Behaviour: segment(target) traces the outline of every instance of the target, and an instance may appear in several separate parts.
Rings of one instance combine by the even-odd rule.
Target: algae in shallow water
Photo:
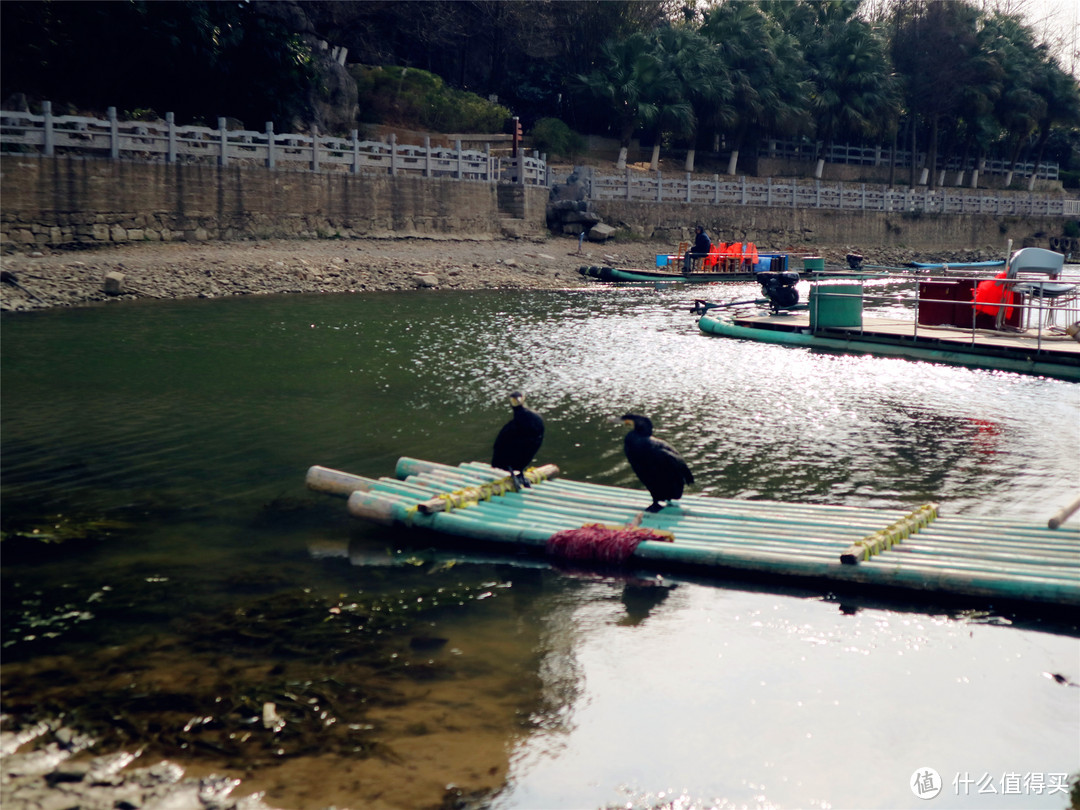
[[[313,753],[394,759],[395,754],[377,739],[379,729],[366,719],[373,707],[399,705],[405,701],[399,687],[406,682],[449,677],[448,666],[431,657],[446,641],[414,633],[423,661],[401,654],[402,640],[418,622],[448,608],[493,596],[496,582],[445,587],[410,588],[383,595],[343,595],[339,600],[316,596],[307,589],[251,598],[219,611],[192,615],[176,623],[174,635],[158,634],[80,656],[30,660],[7,667],[2,695],[5,711],[30,720],[62,718],[66,725],[93,736],[104,749],[138,745],[165,756],[210,756],[243,768]]]
[[[58,553],[65,554],[88,547],[120,533],[133,530],[135,525],[128,521],[95,516],[75,515],[58,515],[14,526],[0,530],[0,547],[6,564],[47,561],[54,558]]]

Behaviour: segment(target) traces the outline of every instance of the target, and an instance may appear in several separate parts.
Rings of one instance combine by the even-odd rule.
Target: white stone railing
[[[484,151],[463,149],[458,139],[453,148],[433,146],[427,136],[422,145],[398,144],[393,134],[385,141],[360,140],[358,130],[353,130],[349,138],[321,136],[315,128],[310,134],[275,133],[270,121],[264,131],[228,130],[225,118],[219,118],[217,129],[200,126],[177,126],[170,112],[162,122],[118,121],[115,108],[109,108],[107,119],[82,116],[53,116],[50,103],[45,101],[43,114],[0,110],[0,152],[7,154],[25,153],[42,155],[75,154],[109,158],[175,162],[210,162],[217,165],[244,164],[295,170],[328,171],[494,182],[514,182],[537,185],[547,185],[547,160],[538,155],[511,158],[492,155],[488,146]]]
[[[667,176],[660,172],[641,173],[628,169],[623,175],[600,175],[593,172],[584,177],[587,195],[593,200],[622,200],[647,202],[728,205],[748,205],[785,208],[809,208],[890,212],[914,214],[971,214],[1075,217],[1080,215],[1080,200],[1059,195],[1028,192],[995,192],[982,190],[902,188],[877,184],[763,179],[731,178],[715,175],[710,179],[690,174]],[[566,178],[552,176],[552,183],[566,182]]]
[[[949,172],[978,170],[980,174],[1007,175],[1011,169],[1017,176],[1029,177],[1034,173],[1037,178],[1054,181],[1059,179],[1059,165],[1055,162],[1040,162],[1037,166],[1030,162],[1018,162],[1014,168],[1009,160],[987,158],[977,161],[972,157],[963,162],[956,155],[944,159],[937,169]],[[888,167],[892,161],[892,151],[885,146],[863,147],[844,144],[833,144],[825,147],[821,155],[827,163],[883,167]],[[759,157],[809,162],[818,159],[818,145],[812,142],[784,140],[769,140],[762,143],[758,151]],[[897,149],[896,154],[896,167],[911,167],[912,154],[910,150]],[[925,152],[916,152],[915,159],[917,168],[925,166],[927,157]]]

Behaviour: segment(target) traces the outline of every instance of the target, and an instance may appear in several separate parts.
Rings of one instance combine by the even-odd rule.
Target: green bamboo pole
[[[980,573],[948,571],[944,572],[923,566],[913,565],[889,568],[883,577],[874,567],[871,563],[848,568],[852,573],[851,579],[862,583],[898,585],[928,591],[939,591],[982,596],[993,596],[1069,605],[1080,605],[1080,586],[1075,580],[1063,581],[1049,581],[1039,578],[987,572]]]
[[[837,521],[825,515],[799,510],[775,509],[771,513],[761,509],[746,509],[740,505],[746,502],[733,502],[724,508],[701,509],[697,504],[665,509],[654,515],[647,515],[647,519],[683,520],[708,519],[715,516],[746,521],[757,521],[771,524],[780,520],[798,521],[810,526],[838,525]],[[887,525],[892,513],[877,512],[859,516],[848,514],[842,514],[843,521],[840,525],[858,525],[877,528]],[[572,492],[564,492],[551,488],[535,494],[536,498],[546,497],[551,499],[577,503],[585,506],[595,501],[583,498]],[[595,499],[597,503],[613,504],[634,509],[635,513],[640,512],[643,505],[647,505],[650,499],[647,494],[640,498],[624,499],[610,497]],[[896,512],[894,519],[904,516],[907,512]]]
[[[1001,551],[994,549],[979,549],[975,547],[943,549],[938,543],[923,543],[910,538],[903,543],[905,553],[918,555],[925,554],[960,559],[975,559],[1034,564],[1041,563],[1062,565],[1080,570],[1076,552],[1071,553],[1065,550],[1043,551],[1037,554],[1026,553],[1020,554],[1010,551]]]
[[[676,544],[688,548],[718,549],[727,548],[735,550],[766,549],[789,554],[811,554],[822,559],[833,559],[846,542],[816,538],[809,539],[799,536],[787,539],[772,537],[767,534],[749,535],[742,533],[723,533],[704,527],[698,532],[676,531]],[[591,522],[580,515],[563,515],[557,514],[533,515],[508,503],[499,504],[486,502],[478,507],[470,507],[461,511],[476,521],[500,525],[534,525],[552,533],[567,528],[576,528]],[[644,525],[640,528],[664,528]]]
[[[380,479],[375,486],[370,491],[394,493],[410,497],[417,501],[425,500],[434,494],[434,490],[416,484],[408,481],[396,481],[392,479]]]
[[[738,550],[755,549],[776,549],[787,553],[808,555],[819,550],[828,559],[844,542],[828,538],[810,538],[803,536],[783,536],[775,533],[756,536],[745,533],[719,531],[716,526],[701,527],[696,533],[683,526],[668,526],[652,527],[643,524],[642,528],[675,528],[677,544],[686,547],[717,549],[734,548]],[[1057,568],[1064,572],[1077,572],[1076,566],[1068,566],[1069,559],[1063,555],[1042,559],[1016,559],[1014,555],[1005,557],[1002,561],[1010,563],[1019,571],[1027,570],[1033,566]],[[993,567],[997,559],[968,552],[963,555],[954,555],[946,560],[955,559],[954,567],[963,568]],[[490,519],[497,521],[506,519],[505,513],[492,513]],[[912,543],[912,537],[904,541],[905,550]],[[516,509],[508,513],[516,517],[518,513]],[[920,551],[913,546],[909,554]],[[819,544],[823,549],[814,549],[815,544]],[[936,553],[931,547],[926,553]],[[549,524],[547,528],[559,528]]]
[[[1077,573],[1075,569],[1025,565],[1001,566],[981,564],[977,561],[961,561],[939,560],[931,558],[919,559],[908,558],[903,560],[882,560],[882,564],[898,569],[910,570],[919,569],[957,573],[964,572],[1022,576],[1038,579],[1069,581],[1071,579],[1075,581]],[[1076,586],[1080,591],[1080,583]]]
[[[312,490],[347,497],[355,490],[368,490],[375,482],[371,479],[316,465],[309,468],[305,477],[306,486]]]
[[[903,516],[907,512],[869,508],[813,504],[778,504],[770,502],[724,499],[688,493],[682,501],[686,508],[692,510],[696,507],[725,510],[739,509],[741,514],[755,512],[767,515],[779,511],[812,514],[818,516],[829,514],[842,515],[846,521],[858,514],[866,515],[874,524],[883,519],[887,521]],[[625,499],[625,503],[635,505],[648,496],[642,491],[563,479],[558,481],[545,482],[545,486],[560,491],[567,491],[586,500],[594,499],[611,504],[613,499]],[[966,528],[981,529],[988,527],[998,527],[1007,531],[1033,537],[1046,537],[1045,530],[1037,525],[1020,523],[1009,518],[947,516],[959,532]],[[467,462],[460,467],[480,471],[491,468],[479,462]],[[940,517],[935,525],[941,525],[945,517]]]
[[[1033,538],[1022,534],[999,534],[995,536],[980,534],[976,531],[954,532],[947,527],[931,526],[921,532],[920,543],[937,544],[942,549],[954,549],[975,548],[980,550],[997,551],[1011,550],[1036,554],[1075,549],[1080,549],[1080,536],[1069,538],[1063,538],[1064,542],[1055,543],[1044,537]]]
[[[741,555],[699,554],[693,561],[702,565],[749,570],[766,573],[789,574],[859,582],[974,595],[1021,598],[1038,601],[1080,605],[1080,584],[1075,580],[1054,580],[1023,575],[1015,576],[998,572],[982,571],[937,570],[926,566],[892,566],[874,567],[872,561],[859,566],[845,566],[829,563],[792,565],[789,559],[781,555]],[[659,562],[690,562],[683,553],[662,543],[649,543],[638,547],[635,558]]]
[[[744,521],[757,521],[773,523],[779,520],[801,521],[808,525],[838,525],[824,512],[809,511],[814,507],[793,509],[781,504],[758,504],[754,502],[732,501],[702,508],[703,504],[684,498],[679,507],[662,511],[655,516],[662,519],[685,519],[708,518],[716,515]],[[886,512],[880,511],[853,512],[835,511],[834,515],[843,519],[842,525],[853,525],[861,517],[863,527],[880,527],[895,519],[905,516],[908,512]],[[631,499],[620,499],[606,495],[599,499],[606,503],[617,502],[638,507],[649,500],[649,495],[644,495]],[[579,494],[571,492],[565,495],[560,491],[559,496],[578,500],[583,503],[589,503],[589,498],[581,498]],[[553,482],[554,487],[567,481]]]
[[[647,515],[640,528],[674,532],[678,539],[702,538],[707,540],[729,535],[741,539],[759,537],[786,540],[790,543],[810,545],[825,544],[831,548],[844,541],[863,536],[866,529],[825,526],[837,536],[821,537],[807,533],[802,526],[786,527],[782,524],[765,525],[760,523],[746,524],[738,520],[685,522],[676,518],[664,519],[664,512],[657,515]],[[495,501],[485,502],[479,505],[480,510],[494,519],[505,519],[506,515],[527,510],[538,520],[554,516],[567,518],[574,526],[595,523],[614,525],[625,524],[632,514],[598,510],[580,511],[559,503],[545,504],[543,510],[528,510],[534,496],[528,491],[521,493],[508,494]]]

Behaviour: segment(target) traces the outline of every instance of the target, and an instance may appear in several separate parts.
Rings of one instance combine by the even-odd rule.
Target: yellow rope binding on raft
[[[420,512],[427,514],[442,511],[447,512],[477,505],[482,500],[488,500],[494,496],[501,496],[509,492],[517,492],[512,476],[506,476],[484,484],[464,488],[447,493],[441,493],[428,500],[417,505]],[[523,474],[530,483],[536,484],[548,479],[550,464],[545,468],[528,467]]]
[[[887,550],[931,523],[938,515],[938,503],[927,503],[890,525],[856,542],[840,555],[841,563],[855,565],[861,560],[869,560],[871,556]]]

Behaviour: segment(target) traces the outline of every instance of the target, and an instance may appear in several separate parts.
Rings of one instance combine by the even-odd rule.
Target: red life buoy
[[[992,280],[988,279],[978,283],[975,294],[975,307],[976,311],[995,317],[1002,305],[1006,305],[1005,318],[1012,318],[1015,294],[1012,290],[1008,289],[1004,280],[1008,277],[1006,272],[1001,272]]]

